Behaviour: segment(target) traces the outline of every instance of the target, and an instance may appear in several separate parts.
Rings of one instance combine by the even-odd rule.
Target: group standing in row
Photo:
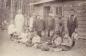
[[[33,37],[28,36],[30,37],[29,41],[26,41],[32,43],[34,42],[33,46],[34,45],[36,44],[37,47],[39,47],[44,50],[45,49],[49,50],[47,49],[49,49],[48,46],[51,47],[49,46],[54,47],[59,47],[63,50],[68,50],[72,48],[75,44],[75,38],[76,40],[78,35],[77,31],[78,25],[77,18],[74,14],[73,15],[74,11],[74,10],[72,10],[70,11],[73,12],[70,16],[67,21],[67,26],[66,26],[68,31],[65,30],[64,21],[62,16],[53,16],[52,12],[51,14],[50,12],[49,15],[45,18],[40,17],[42,16],[36,15],[38,16],[34,15],[29,18],[29,27],[25,30],[29,30],[28,31],[26,35],[29,35],[30,32],[30,36],[31,35],[35,36]],[[21,10],[19,10],[17,15],[15,16],[15,20],[14,21],[15,27],[11,24],[11,27],[8,27],[8,30],[9,34],[13,36],[15,31],[16,33],[17,31],[17,34],[22,34],[20,33],[24,32],[24,24],[25,22],[24,17],[21,12]],[[15,28],[15,30],[13,29]],[[12,28],[12,32],[11,30]]]

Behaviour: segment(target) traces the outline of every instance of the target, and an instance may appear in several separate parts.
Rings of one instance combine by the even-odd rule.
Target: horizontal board
[[[81,28],[86,28],[86,21],[78,21],[78,27]],[[63,23],[67,25],[67,21],[66,21]]]
[[[85,22],[86,20],[86,18],[82,17],[84,18],[80,17],[82,18],[77,18],[78,22],[83,22],[81,21]],[[68,18],[63,18],[65,22],[66,20],[67,22]]]
[[[78,25],[86,25],[86,22],[85,22],[81,21],[83,22],[78,22]],[[64,22],[64,24],[67,24],[67,22]]]
[[[78,25],[78,28],[82,28],[82,29],[86,28],[86,25]]]
[[[80,17],[86,17],[86,14],[81,13],[77,15]]]
[[[78,37],[81,39],[86,39],[86,35],[82,35]]]
[[[77,17],[77,20],[80,21],[86,21],[86,17]]]
[[[78,32],[78,34],[84,36],[82,35],[86,35],[86,32]]]
[[[79,23],[78,21],[78,25],[86,25],[86,23]]]
[[[80,29],[77,31],[86,33],[86,29]]]

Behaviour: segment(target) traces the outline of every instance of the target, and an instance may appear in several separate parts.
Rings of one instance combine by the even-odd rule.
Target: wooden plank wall
[[[86,4],[85,2],[86,2],[86,1],[83,2],[83,1],[72,1],[72,2],[65,2],[65,3],[46,3],[46,4],[44,4],[44,6],[50,5],[49,6],[54,7],[55,10],[56,6],[62,5],[63,8],[63,19],[64,19],[64,24],[65,24],[65,30],[67,30],[67,20],[70,15],[70,9],[72,9],[73,8],[76,11],[75,14],[77,16],[77,19],[78,19],[78,32],[80,36],[80,38],[85,38],[86,39],[86,5],[83,5],[83,4]],[[39,10],[42,10],[38,8],[43,7],[41,6],[39,7],[37,5],[38,9],[36,11],[38,10],[39,14],[42,14],[43,12],[39,12]],[[43,9],[43,8],[42,9]]]
[[[65,4],[64,9],[63,7],[63,12],[65,19],[64,18],[65,22],[65,26],[67,24],[67,20],[69,15],[70,15],[70,10],[71,8],[75,9],[76,13],[75,11],[75,15],[77,15],[78,21],[78,32],[80,36],[80,38],[85,38],[86,40],[86,4],[84,3],[83,2],[80,6],[79,3],[76,3],[74,6],[73,4],[74,3],[70,4]],[[72,4],[73,6],[71,7]],[[81,3],[81,2],[80,1],[80,3]]]

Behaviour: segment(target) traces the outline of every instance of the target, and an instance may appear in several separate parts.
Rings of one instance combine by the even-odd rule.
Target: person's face
[[[37,19],[40,19],[40,16],[37,16]]]
[[[22,10],[20,8],[17,13],[20,14],[22,13]]]
[[[50,33],[50,36],[52,36],[54,32],[52,30]]]
[[[72,13],[71,17],[73,20],[74,15]]]
[[[64,38],[68,38],[70,36],[67,34],[65,34]]]
[[[45,32],[41,32],[41,35],[44,36],[45,34]]]

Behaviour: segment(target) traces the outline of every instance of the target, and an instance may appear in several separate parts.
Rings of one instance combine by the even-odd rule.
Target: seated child
[[[70,37],[69,37],[68,33],[65,33],[64,38],[63,36],[63,41],[61,45],[63,51],[65,51],[69,50],[73,47],[75,43],[74,43],[72,38]]]
[[[42,50],[43,51],[49,51],[49,49],[48,42],[49,44],[48,40],[47,31],[45,34],[45,31],[42,31],[41,34],[40,42],[37,46],[37,48]]]
[[[61,51],[63,49],[60,47],[62,42],[62,37],[58,34],[61,34],[59,32],[55,32],[52,39],[52,45],[50,49],[52,51],[56,51],[54,52]]]
[[[53,45],[57,47],[61,45],[62,41],[62,37],[59,35],[59,31],[58,33],[55,33],[52,40],[53,44]]]
[[[14,26],[13,21],[11,21],[10,25],[8,27],[8,33],[10,36],[10,38],[13,38],[14,33],[16,32],[15,25]]]
[[[27,38],[28,34],[26,33],[21,33],[18,38],[21,38],[19,41],[24,44],[25,44],[28,39]]]
[[[45,42],[41,44],[41,50],[44,51],[49,51],[50,49],[48,45],[48,42]]]
[[[75,32],[73,32],[72,37],[74,40],[78,40],[79,38],[77,31],[75,29]]]
[[[33,46],[32,42],[33,36],[34,38],[34,33],[32,32],[28,32],[27,40],[28,39],[26,42],[26,46],[28,47],[32,47]]]
[[[45,42],[46,40],[46,35],[47,35],[44,30],[43,32],[42,30],[41,35],[41,43]]]
[[[48,42],[50,40],[48,36],[48,32],[44,31],[42,31],[41,34],[42,35],[41,38],[41,43]]]
[[[41,39],[39,35],[38,36],[36,31],[32,31],[28,32],[27,40],[28,39],[26,43],[26,46],[29,47],[33,47],[37,48],[40,43]]]
[[[54,30],[50,31],[49,40],[48,41],[48,45],[52,45],[52,40],[54,35],[54,31],[52,31]]]
[[[33,47],[37,48],[37,45],[40,44],[41,40],[40,35],[39,37],[35,31],[33,38],[32,37],[32,41]]]
[[[11,23],[8,27],[8,34],[13,34],[11,33],[15,32],[15,30],[14,32],[15,28],[14,24]]]

